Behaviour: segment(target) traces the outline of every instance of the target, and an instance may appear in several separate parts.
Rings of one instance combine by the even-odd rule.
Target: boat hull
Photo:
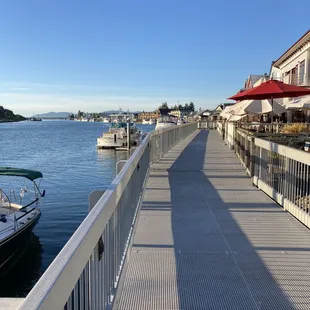
[[[32,231],[39,219],[41,214],[39,211],[34,217],[12,234],[5,239],[0,242],[0,278],[5,276],[14,265],[17,261],[13,259],[22,250],[23,250],[31,235]]]
[[[178,126],[174,123],[157,123],[156,128],[155,126],[155,130],[157,130],[167,128]]]
[[[117,148],[126,147],[127,145],[127,137],[125,138],[116,138],[116,140],[112,139],[114,138],[109,139],[106,137],[101,137],[97,139],[97,148],[104,149],[113,149]],[[132,146],[133,145],[136,143],[136,138],[131,136],[130,142]]]

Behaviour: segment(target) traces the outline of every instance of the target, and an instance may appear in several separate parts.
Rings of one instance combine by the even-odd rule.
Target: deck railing
[[[72,309],[86,310],[109,309],[116,308],[124,274],[130,253],[132,238],[135,228],[136,219],[140,209],[140,205],[143,194],[144,184],[147,177],[150,163],[157,161],[177,143],[197,129],[197,123],[192,123],[150,133],[146,136],[141,144],[135,151],[109,187],[104,191],[95,191],[90,195],[91,211],[27,296],[19,309],[23,310],[36,309],[52,310],[59,309],[73,310]]]
[[[212,130],[217,128],[217,123],[218,122],[209,120],[207,121],[199,121],[198,124],[198,129],[210,129]]]
[[[296,149],[258,138],[255,138],[255,146],[253,150],[255,161],[255,166],[253,176],[253,183],[275,200],[298,219],[307,226],[310,227],[310,170],[310,154],[304,151]]]
[[[236,154],[245,168],[248,174],[252,179],[253,184],[259,188],[280,204],[284,209],[288,211],[307,226],[310,227],[310,153],[257,137],[258,133],[249,132],[241,128],[235,128],[234,133],[234,141],[233,148]]]

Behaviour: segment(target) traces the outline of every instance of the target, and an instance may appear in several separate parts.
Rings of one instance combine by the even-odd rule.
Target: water
[[[42,200],[41,210],[42,214],[39,222],[34,229],[34,235],[22,260],[23,268],[17,265],[11,273],[9,281],[1,281],[6,283],[5,287],[0,287],[0,296],[24,296],[34,284],[58,253],[85,217],[88,210],[88,196],[93,189],[108,186],[115,177],[115,167],[118,160],[127,159],[127,152],[116,152],[112,150],[96,150],[96,138],[108,129],[108,125],[101,123],[76,122],[70,121],[43,121],[37,122],[5,123],[0,125],[1,144],[0,161],[0,166],[8,166],[39,170],[43,173],[44,177],[40,188],[46,190],[46,196]],[[155,125],[136,125],[145,132],[154,130]],[[12,183],[16,179],[11,178]]]

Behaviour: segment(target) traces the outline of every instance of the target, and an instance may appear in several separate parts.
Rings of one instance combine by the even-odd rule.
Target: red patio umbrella
[[[310,94],[310,89],[299,86],[292,85],[290,84],[286,84],[280,81],[276,80],[270,80],[263,83],[258,86],[243,92],[241,92],[227,99],[239,100],[252,99],[260,99],[258,100],[267,99],[271,99],[272,105],[273,107],[273,99],[276,98],[297,97],[306,95]],[[273,123],[273,108],[271,114],[271,123]]]
[[[226,99],[229,99],[239,101],[244,99],[238,99],[241,98],[251,89],[246,89],[248,90],[241,90],[234,95]]]
[[[255,87],[250,89],[243,92],[240,92],[233,96],[227,99],[239,100],[252,99],[256,99],[260,100],[265,99],[281,98],[290,97],[297,97],[310,94],[310,89],[299,86],[292,85],[290,84],[286,84],[280,81],[276,80],[270,80]]]

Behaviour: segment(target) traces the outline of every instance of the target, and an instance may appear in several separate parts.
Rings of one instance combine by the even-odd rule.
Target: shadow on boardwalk
[[[280,237],[278,231],[286,227],[277,227],[277,220],[273,227],[272,219],[278,217],[283,221],[283,215],[287,216],[281,209],[259,191],[250,185],[250,180],[245,174],[244,169],[236,163],[234,153],[224,149],[221,141],[212,132],[210,141],[208,141],[208,131],[201,131],[185,149],[177,159],[168,171],[171,194],[171,219],[175,256],[179,309],[290,309],[299,308],[297,304],[293,305],[290,299],[280,286],[272,272],[284,270],[290,267],[287,263],[287,259],[281,251],[285,250],[296,251],[294,247],[281,246]],[[294,285],[290,278],[293,273],[289,271],[286,284]],[[306,286],[302,289],[305,299],[310,291]],[[300,251],[310,251],[309,247],[302,246]],[[209,157],[213,163],[209,163]]]
[[[171,310],[230,309],[242,310],[261,309],[308,309],[310,288],[310,231],[284,211],[274,202],[252,185],[243,168],[233,152],[224,146],[217,132],[200,131],[192,140],[193,135],[180,143],[170,151],[157,163],[152,165],[142,206],[119,305],[119,309]]]

